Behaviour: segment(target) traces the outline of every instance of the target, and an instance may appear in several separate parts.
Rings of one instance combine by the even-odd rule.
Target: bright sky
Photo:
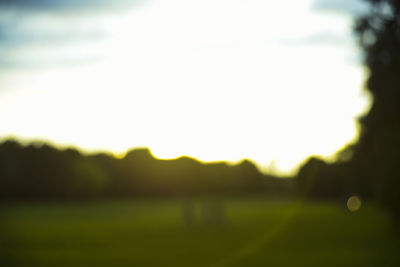
[[[351,29],[354,16],[365,8],[358,1],[298,0],[267,1],[263,0],[167,0],[67,1],[55,0],[52,6],[45,0],[35,2],[20,0],[14,5],[0,4],[0,137],[14,136],[25,139],[43,139],[61,145],[73,145],[89,151],[104,150],[121,153],[132,147],[149,147],[158,158],[170,158],[187,155],[206,161],[237,161],[244,158],[253,159],[260,168],[285,173],[292,171],[310,155],[331,156],[347,143],[357,138],[356,118],[368,107],[368,101],[361,91],[364,75]]]

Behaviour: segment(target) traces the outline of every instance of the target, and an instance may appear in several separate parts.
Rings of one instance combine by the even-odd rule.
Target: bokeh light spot
[[[357,196],[352,196],[348,199],[347,204],[347,206],[349,210],[349,211],[353,212],[358,211],[361,207],[362,203],[360,198]]]

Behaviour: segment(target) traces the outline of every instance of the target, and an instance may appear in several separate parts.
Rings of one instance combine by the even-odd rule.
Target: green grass
[[[395,233],[388,217],[373,206],[362,207],[358,212],[350,213],[343,207],[326,203],[298,203],[248,199],[225,201],[225,222],[221,225],[205,225],[200,214],[201,201],[196,203],[196,220],[190,227],[184,224],[182,213],[183,201],[143,201],[75,204],[23,204],[3,205],[0,209],[0,266],[208,266],[349,266],[400,266],[400,248],[399,235]]]

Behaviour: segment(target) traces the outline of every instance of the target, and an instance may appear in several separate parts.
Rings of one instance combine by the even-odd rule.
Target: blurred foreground
[[[373,205],[364,205],[356,212],[350,212],[345,204],[288,202],[251,198],[228,199],[159,200],[153,199],[124,202],[14,204],[2,204],[1,209],[2,218],[0,230],[2,237],[0,247],[1,266],[400,266],[400,241],[389,218]]]

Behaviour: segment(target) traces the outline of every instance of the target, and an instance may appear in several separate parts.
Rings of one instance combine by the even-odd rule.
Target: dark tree
[[[400,187],[400,62],[400,0],[366,0],[370,6],[369,12],[357,19],[355,27],[359,42],[364,54],[364,62],[369,71],[369,77],[366,86],[372,97],[372,105],[367,115],[360,119],[361,129],[361,134],[358,144],[353,147],[353,155],[352,164],[358,169],[358,174],[369,183],[375,195],[386,208],[398,219],[400,218],[400,195],[398,191]]]
[[[160,160],[155,158],[148,149],[135,149],[128,152],[124,158],[119,159],[105,153],[88,155],[73,149],[61,150],[40,142],[22,145],[15,141],[10,140],[0,143],[0,203],[4,201],[57,200],[73,201],[80,200],[97,200],[110,198],[149,197],[183,197],[189,200],[201,196],[218,196],[236,194],[264,194],[274,189],[280,192],[288,192],[289,184],[279,179],[264,175],[249,161],[244,161],[233,166],[223,162],[205,164],[189,157],[185,157],[169,160]]]

